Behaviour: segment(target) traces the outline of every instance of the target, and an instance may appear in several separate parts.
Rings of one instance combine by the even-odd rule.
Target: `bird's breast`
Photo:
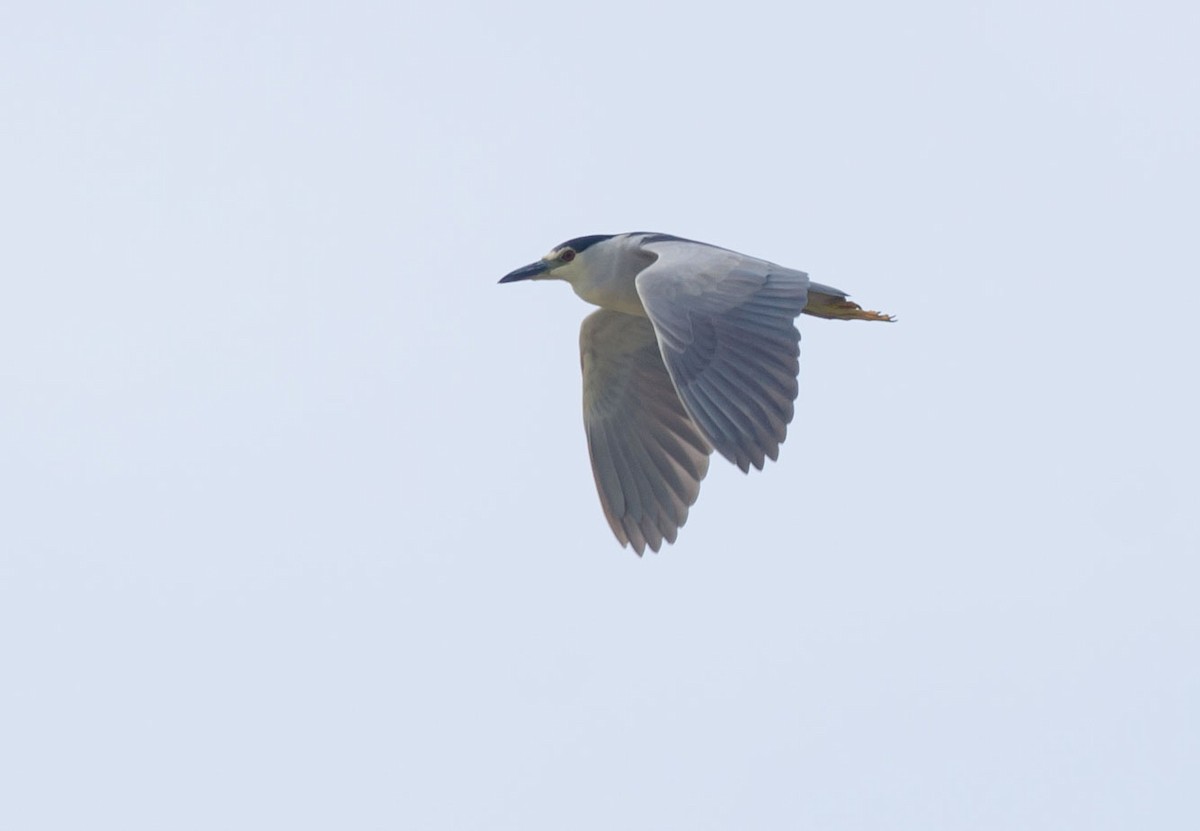
[[[645,317],[646,315],[641,299],[637,292],[635,280],[631,278],[612,277],[582,279],[572,283],[572,287],[578,296],[585,301],[600,307],[627,314]]]

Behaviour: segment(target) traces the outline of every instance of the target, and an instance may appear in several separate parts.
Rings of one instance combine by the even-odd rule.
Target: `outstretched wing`
[[[594,476],[605,515],[616,537],[641,555],[647,546],[658,552],[663,540],[674,542],[679,528],[686,522],[689,507],[696,501],[712,448],[692,422],[679,399],[662,360],[653,327],[648,319],[602,309],[588,316],[582,324],[580,337],[585,427]]]
[[[797,387],[799,335],[793,320],[805,307],[809,282],[807,274],[722,249],[680,240],[664,239],[646,243],[644,247],[659,257],[636,278],[637,290],[655,330],[665,365],[689,415],[715,449],[743,470],[763,467],[765,457],[775,460],[793,414]]]

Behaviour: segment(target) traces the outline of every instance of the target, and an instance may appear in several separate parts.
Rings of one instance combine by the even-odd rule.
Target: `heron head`
[[[560,279],[572,282],[587,272],[588,250],[597,243],[610,239],[614,235],[591,235],[572,239],[558,245],[538,261],[514,270],[502,278],[499,282],[506,283],[534,279]]]

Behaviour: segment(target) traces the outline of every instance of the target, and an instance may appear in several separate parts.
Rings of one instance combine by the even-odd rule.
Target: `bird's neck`
[[[589,303],[611,310],[644,317],[646,314],[636,288],[636,275],[653,259],[653,255],[648,255],[648,262],[643,262],[648,252],[620,248],[615,245],[592,253],[586,270],[569,281],[578,296]]]

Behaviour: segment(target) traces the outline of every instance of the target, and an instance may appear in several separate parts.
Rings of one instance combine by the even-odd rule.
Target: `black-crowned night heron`
[[[585,431],[595,479],[605,516],[618,540],[643,555],[646,546],[657,552],[664,539],[672,543],[696,500],[714,448],[747,473],[751,465],[761,470],[765,458],[776,459],[795,409],[800,335],[793,321],[801,313],[829,319],[892,320],[890,316],[864,309],[846,299],[846,292],[811,282],[806,273],[710,245],[655,232],[578,237],[558,245],[539,261],[510,272],[500,283],[532,279],[564,279],[583,300],[602,307],[584,320],[580,333]]]

